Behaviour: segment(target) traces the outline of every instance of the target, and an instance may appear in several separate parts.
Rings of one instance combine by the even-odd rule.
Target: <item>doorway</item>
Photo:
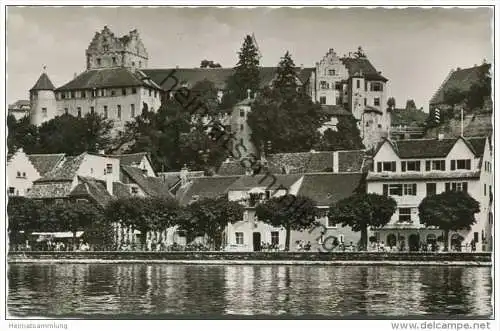
[[[259,232],[254,232],[253,235],[253,251],[261,251],[261,233]]]
[[[420,247],[420,236],[417,234],[411,234],[409,237],[408,243],[409,245],[409,250],[412,251],[419,251]]]

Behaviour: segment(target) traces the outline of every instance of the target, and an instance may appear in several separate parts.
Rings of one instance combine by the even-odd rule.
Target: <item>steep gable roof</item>
[[[155,197],[172,197],[169,191],[169,187],[167,183],[161,178],[155,177],[150,177],[144,176],[142,170],[135,167],[129,166],[121,166],[121,168],[125,174],[127,174],[147,195]]]
[[[371,80],[378,80],[386,82],[388,79],[382,76],[375,68],[368,59],[364,57],[356,58],[349,57],[345,57],[340,59],[341,61],[346,67],[349,73],[349,76],[353,76],[359,73],[361,73],[366,79]]]
[[[227,193],[228,188],[240,177],[238,176],[213,176],[209,177],[202,177],[194,178],[190,181],[186,187],[183,187],[178,190],[176,197],[181,205],[185,205],[190,203],[195,195],[199,198],[214,198]]]
[[[64,160],[65,154],[62,153],[58,154],[33,154],[27,155],[30,161],[41,176],[43,176],[47,173],[52,170]]]
[[[97,180],[93,178],[88,177],[78,176],[78,183],[75,187],[69,194],[69,196],[77,198],[80,197],[90,198],[96,203],[102,206],[104,206],[113,198],[106,189],[106,185],[104,181]]]
[[[122,165],[129,166],[136,165],[140,164],[142,160],[144,157],[148,159],[150,161],[149,153],[145,152],[141,152],[137,153],[125,154],[115,155],[111,155],[108,157],[117,158],[120,160],[120,164]]]
[[[302,174],[290,174],[286,175],[280,174],[267,174],[263,175],[255,175],[243,176],[239,177],[236,181],[229,186],[228,191],[242,191],[250,189],[256,187],[269,187],[269,189],[274,190],[281,188],[289,188],[303,176]]]
[[[67,157],[63,164],[55,168],[48,172],[41,178],[35,182],[60,181],[69,181],[73,180],[78,170],[85,159],[87,154],[85,152],[75,157]]]
[[[188,87],[192,87],[198,82],[205,80],[211,81],[217,89],[225,90],[228,78],[234,73],[234,68],[166,68],[164,69],[143,69],[142,71],[148,75],[156,84],[161,85],[162,88],[167,90],[179,88],[184,84],[188,84]],[[269,85],[276,75],[277,67],[259,67],[260,77],[260,87],[262,88]],[[315,68],[303,68],[297,67],[296,70],[297,76],[304,85],[309,79]]]
[[[468,68],[460,69],[451,72],[442,84],[438,89],[429,102],[431,105],[435,104],[439,104],[444,102],[444,95],[447,90],[456,88],[462,91],[466,91],[471,88],[472,85],[480,80],[481,74],[484,70],[490,71],[491,67],[491,64],[481,64],[483,65]]]
[[[129,87],[144,86],[156,89],[160,89],[160,87],[144,73],[140,70],[132,71],[126,68],[120,67],[114,68],[105,68],[89,70],[82,73],[69,82],[58,88],[57,89],[58,91],[65,90],[88,89],[118,87]]]
[[[362,179],[363,173],[336,174],[330,173],[319,173],[317,174],[305,174],[302,184],[298,192],[298,195],[306,196],[314,200],[318,206],[328,206],[340,200],[348,197],[354,194],[356,189],[358,188]]]
[[[41,74],[41,75],[35,84],[30,90],[30,91],[43,90],[54,90],[55,88],[48,76],[45,72]]]
[[[459,139],[463,139],[476,156],[480,156],[484,153],[485,138],[466,138],[461,137],[457,138],[431,139],[419,139],[397,140],[396,141],[386,140],[393,148],[396,153],[401,159],[424,158],[442,158],[446,157],[455,144]]]

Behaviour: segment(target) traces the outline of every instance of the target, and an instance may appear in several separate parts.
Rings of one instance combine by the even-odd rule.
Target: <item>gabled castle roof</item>
[[[339,60],[346,66],[350,76],[354,76],[360,74],[369,80],[379,80],[385,82],[389,80],[380,74],[366,57],[352,58],[354,57],[344,57]]]

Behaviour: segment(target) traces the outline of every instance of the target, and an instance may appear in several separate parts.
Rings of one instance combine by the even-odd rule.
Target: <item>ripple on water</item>
[[[490,267],[462,267],[448,266],[436,267],[414,266],[311,266],[205,265],[83,264],[14,264],[9,266],[8,273],[9,286],[8,307],[11,316],[57,316],[106,314],[153,315],[209,315],[213,316],[234,315],[321,315],[325,317],[346,317],[358,315],[382,317],[415,316],[485,317],[492,315],[491,298],[492,288],[491,271]]]

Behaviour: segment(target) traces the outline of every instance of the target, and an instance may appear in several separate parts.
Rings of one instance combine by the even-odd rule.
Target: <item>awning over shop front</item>
[[[53,239],[68,239],[73,238],[73,232],[68,231],[66,232],[33,232],[32,235],[37,236],[39,236],[38,237],[37,241],[41,241]],[[84,233],[84,231],[77,231],[76,234],[76,238],[81,238]]]

